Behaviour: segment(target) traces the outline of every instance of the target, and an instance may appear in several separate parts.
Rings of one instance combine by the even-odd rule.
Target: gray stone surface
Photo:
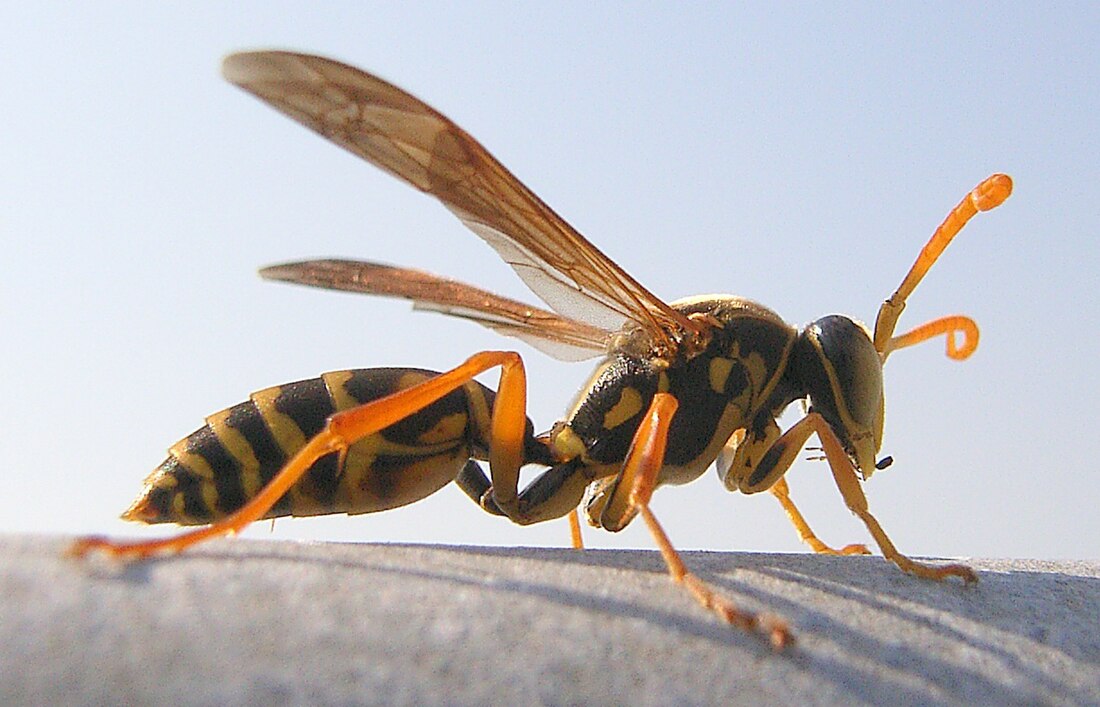
[[[775,610],[788,618],[800,640],[795,649],[777,656],[762,641],[722,625],[668,580],[656,552],[303,543],[233,540],[211,542],[178,556],[128,565],[63,558],[64,538],[9,536],[0,539],[0,703],[7,704],[654,704],[1100,704],[1100,562],[973,561],[982,578],[975,587],[910,579],[878,557],[837,558],[798,554],[685,553],[692,568],[748,608]]]

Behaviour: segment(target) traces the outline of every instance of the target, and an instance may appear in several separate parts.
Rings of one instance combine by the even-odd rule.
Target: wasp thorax
[[[814,411],[822,415],[836,433],[865,476],[869,476],[875,468],[875,456],[882,441],[883,389],[881,360],[865,327],[843,315],[829,315],[814,322],[803,330],[796,345],[793,361]]]

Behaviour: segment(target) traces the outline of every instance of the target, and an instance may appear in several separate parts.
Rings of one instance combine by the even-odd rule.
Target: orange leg
[[[832,555],[866,555],[871,554],[869,549],[863,544],[849,544],[838,550],[827,545],[816,536],[790,498],[788,485],[785,479],[781,477],[769,490],[779,501],[797,530],[802,541],[810,546],[816,553]]]
[[[725,621],[748,632],[759,632],[766,635],[775,649],[780,650],[794,642],[794,637],[783,620],[767,614],[755,614],[742,610],[688,570],[683,561],[649,507],[649,502],[656,485],[657,477],[663,464],[669,425],[678,406],[676,399],[667,393],[657,393],[633,440],[630,452],[626,460],[619,489],[629,489],[629,504],[632,511],[640,514],[650,531],[665,561],[672,580],[688,589],[704,607],[714,612]]]
[[[584,549],[583,537],[577,509],[573,509],[568,516],[570,526],[572,546],[575,549]]]
[[[836,483],[849,509],[862,520],[886,557],[904,571],[919,577],[941,581],[951,576],[960,577],[967,584],[978,581],[977,574],[968,566],[957,564],[934,566],[914,561],[899,552],[869,510],[867,501],[860,484],[856,470],[835,433],[825,420],[818,413],[811,413],[796,425],[807,425],[815,431],[821,441]]]
[[[415,413],[459,387],[479,374],[495,366],[501,366],[501,378],[492,417],[492,445],[490,451],[490,467],[495,480],[500,475],[504,483],[497,484],[497,488],[510,489],[513,500],[521,463],[526,422],[525,403],[525,376],[522,361],[517,353],[488,351],[476,354],[456,368],[417,385],[349,410],[334,414],[327,421],[325,427],[302,448],[257,495],[236,512],[208,526],[163,539],[128,543],[114,542],[101,537],[87,537],[76,541],[69,550],[71,555],[82,556],[96,549],[115,556],[145,557],[162,552],[177,552],[208,538],[234,534],[261,517],[288,491],[317,460],[334,452],[344,454],[350,445]]]

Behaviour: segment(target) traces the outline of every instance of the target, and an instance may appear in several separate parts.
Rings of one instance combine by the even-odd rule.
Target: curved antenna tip
[[[995,208],[1004,202],[1012,194],[1013,184],[1011,177],[1005,174],[998,173],[991,176],[978,185],[971,193],[970,198],[975,208],[980,211],[986,211]]]

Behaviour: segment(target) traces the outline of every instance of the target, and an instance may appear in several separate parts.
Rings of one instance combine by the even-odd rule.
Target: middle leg
[[[857,543],[849,544],[839,549],[834,548],[826,544],[817,537],[789,496],[789,488],[785,478],[781,477],[771,488],[770,492],[780,503],[798,532],[801,540],[812,548],[815,553],[833,555],[870,555],[870,550],[863,544]]]
[[[629,513],[641,515],[662,554],[672,580],[688,589],[701,604],[727,622],[751,633],[762,633],[768,638],[774,649],[781,650],[794,642],[794,635],[783,620],[770,614],[756,614],[739,608],[688,569],[650,508],[649,503],[663,464],[669,426],[678,406],[676,398],[666,393],[657,393],[634,437],[616,493],[628,493]]]

